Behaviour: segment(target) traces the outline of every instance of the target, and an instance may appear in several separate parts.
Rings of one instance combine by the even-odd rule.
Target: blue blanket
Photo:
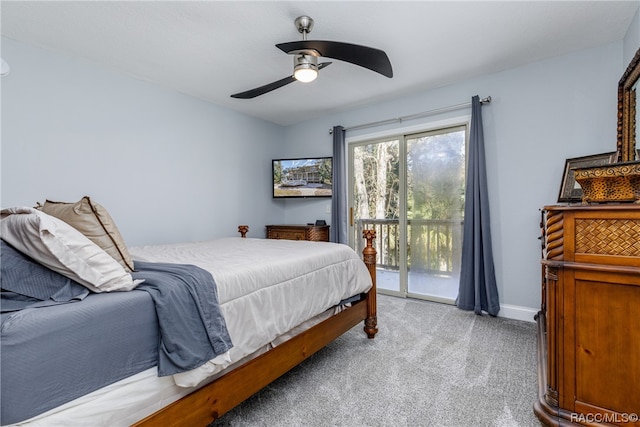
[[[225,322],[218,305],[217,287],[210,273],[193,265],[154,263],[135,261],[136,271],[132,273],[133,279],[145,279],[144,283],[140,284],[136,289],[148,292],[153,299],[159,322],[160,338],[158,357],[158,376],[165,376],[197,368],[209,360],[228,351],[232,346]]]

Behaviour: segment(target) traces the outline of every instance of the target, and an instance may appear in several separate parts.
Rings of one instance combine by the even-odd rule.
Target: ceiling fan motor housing
[[[294,62],[294,68],[300,67],[305,68],[315,68],[317,71],[317,62],[318,58],[316,55],[306,54],[298,54],[293,56]]]
[[[301,16],[295,19],[294,23],[299,32],[303,35],[303,40],[306,40],[306,35],[313,29],[314,21],[313,19],[307,16]]]

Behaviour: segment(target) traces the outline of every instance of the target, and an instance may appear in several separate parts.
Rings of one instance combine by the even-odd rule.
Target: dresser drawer
[[[300,240],[306,240],[306,234],[304,229],[285,229],[280,228],[276,229],[268,229],[267,234],[267,238],[272,239]]]
[[[329,241],[329,226],[327,225],[322,226],[308,225],[266,225],[266,237],[269,239],[304,240],[311,241]]]

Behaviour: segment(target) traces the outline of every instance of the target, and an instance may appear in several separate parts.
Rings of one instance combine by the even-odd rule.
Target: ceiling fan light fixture
[[[311,82],[317,78],[318,72],[317,57],[313,55],[308,55],[303,54],[299,55],[294,55],[294,78],[299,81],[306,83]]]
[[[310,68],[306,68],[302,66],[297,66],[294,72],[294,76],[298,81],[306,83],[311,82],[316,79],[318,74],[317,69]]]

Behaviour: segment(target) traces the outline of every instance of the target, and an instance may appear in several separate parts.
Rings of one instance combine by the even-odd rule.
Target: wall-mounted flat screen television
[[[273,198],[299,198],[332,197],[332,157],[319,157],[317,158],[277,159],[272,160],[273,190]]]

